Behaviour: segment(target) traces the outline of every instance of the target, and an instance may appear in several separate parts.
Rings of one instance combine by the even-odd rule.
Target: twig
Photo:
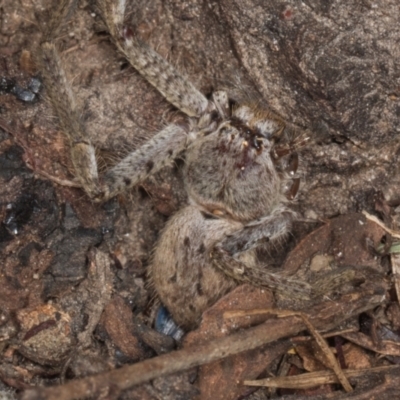
[[[389,228],[381,221],[375,216],[370,214],[366,211],[362,211],[362,212],[368,220],[374,222],[384,230],[392,236],[400,239],[400,232],[398,231],[393,230]]]
[[[335,374],[338,380],[343,387],[347,392],[353,391],[353,389],[349,382],[340,365],[338,361],[335,357],[328,345],[326,341],[310,322],[308,317],[304,313],[300,313],[299,315],[310,332],[315,339],[317,344],[325,356],[327,362]]]
[[[260,386],[272,388],[299,389],[307,389],[322,385],[336,383],[340,383],[335,373],[328,371],[316,371],[318,372],[304,373],[304,374],[281,377],[274,377],[257,380],[245,380],[242,384],[250,386]],[[343,371],[346,378],[355,378],[364,376],[368,374],[372,374],[389,371],[394,371],[398,370],[400,372],[400,365],[392,365],[390,366],[382,366],[368,369],[350,370],[345,370]]]
[[[361,347],[381,355],[399,357],[400,355],[400,343],[395,341],[387,340],[380,340],[378,345],[368,336],[360,332],[349,332],[347,333],[340,334],[343,338]]]
[[[40,175],[53,182],[60,186],[67,187],[82,188],[81,184],[77,182],[65,179],[58,178],[42,170],[35,168],[34,170],[33,168],[34,174]]]

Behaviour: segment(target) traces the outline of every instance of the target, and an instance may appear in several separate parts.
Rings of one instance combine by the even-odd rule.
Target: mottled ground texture
[[[399,224],[400,184],[398,156],[400,149],[400,6],[397,0],[330,1],[198,0],[128,0],[127,22],[144,40],[184,73],[203,93],[209,94],[215,89],[226,88],[233,98],[247,96],[266,105],[290,122],[313,131],[312,143],[301,153],[301,170],[305,174],[294,206],[302,216],[281,257],[285,271],[305,268],[304,277],[341,268],[352,283],[323,300],[341,305],[340,318],[327,315],[326,325],[320,321],[325,312],[316,305],[299,307],[302,311],[313,310],[317,329],[334,331],[327,343],[334,350],[342,368],[352,369],[396,366],[400,359],[400,311],[392,274],[398,263],[396,239],[359,213],[364,210],[379,217],[389,227],[396,230]],[[13,398],[13,389],[20,393],[32,386],[56,385],[167,353],[175,346],[171,338],[161,337],[151,329],[155,299],[146,282],[146,268],[155,242],[168,217],[186,201],[181,178],[181,160],[137,188],[102,205],[92,204],[81,189],[65,186],[74,179],[67,146],[40,81],[35,59],[42,34],[55,0],[0,0],[0,374],[2,398]],[[111,43],[93,1],[80,1],[74,13],[63,28],[58,43],[82,111],[82,118],[106,169],[179,115],[164,99],[132,69]],[[400,396],[399,372],[364,373],[350,381],[356,392],[348,395],[339,384],[316,381],[311,390],[300,385],[285,389],[243,387],[243,380],[274,376],[283,377],[331,369],[315,342],[304,339],[310,333],[305,331],[293,340],[297,348],[282,335],[280,340],[235,357],[196,369],[188,367],[169,378],[160,377],[129,390],[117,380],[91,387],[91,398],[128,399],[249,399],[288,398],[338,399],[395,398]],[[183,347],[187,349],[263,322],[259,317],[236,323],[223,322],[224,310],[272,308],[277,305],[270,292],[243,286],[206,313],[201,327],[187,337]],[[61,386],[59,395],[68,391]]]

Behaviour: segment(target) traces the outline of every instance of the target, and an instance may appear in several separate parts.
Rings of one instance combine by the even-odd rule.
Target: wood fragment
[[[90,259],[89,268],[87,278],[79,287],[77,292],[80,298],[86,300],[83,312],[89,317],[84,330],[78,334],[78,341],[81,347],[84,348],[89,346],[92,339],[92,335],[106,306],[110,301],[113,288],[112,280],[113,276],[111,272],[111,262],[109,256],[105,253],[94,248],[89,255]]]

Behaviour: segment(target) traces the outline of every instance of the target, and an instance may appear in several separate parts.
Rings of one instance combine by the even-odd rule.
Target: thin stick
[[[33,169],[34,174],[40,175],[53,182],[60,186],[78,188],[82,188],[81,184],[77,182],[65,179],[62,179],[52,175],[42,170],[38,169]]]
[[[368,220],[369,220],[375,223],[392,236],[396,238],[400,239],[400,232],[398,231],[393,230],[389,228],[381,221],[375,216],[370,214],[366,211],[362,211],[362,212]]]
[[[274,388],[299,389],[307,389],[326,384],[339,383],[337,376],[332,371],[316,371],[318,372],[304,373],[304,374],[281,377],[274,377],[258,380],[245,380],[242,384],[250,386],[260,386]],[[344,373],[347,378],[353,378],[362,377],[368,374],[374,374],[383,372],[400,370],[400,365],[391,365],[389,366],[382,366],[368,369],[350,370],[343,370]]]
[[[338,361],[331,350],[326,341],[309,320],[308,316],[303,313],[299,313],[300,316],[310,332],[315,339],[317,344],[320,348],[325,356],[326,360],[331,368],[335,374],[338,380],[347,393],[348,392],[354,391],[351,385],[343,371]]]

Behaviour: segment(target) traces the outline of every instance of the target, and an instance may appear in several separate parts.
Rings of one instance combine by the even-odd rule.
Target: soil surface
[[[279,267],[288,272],[303,270],[305,279],[316,280],[319,272],[343,271],[340,287],[329,297],[322,292],[332,290],[331,284],[321,280],[321,300],[343,305],[342,319],[333,317],[321,325],[322,311],[312,303],[296,309],[313,311],[317,330],[332,331],[327,342],[344,369],[394,368],[400,361],[400,312],[398,298],[396,234],[364,216],[363,211],[376,215],[388,229],[399,229],[400,181],[398,157],[400,146],[400,64],[399,1],[332,1],[194,0],[127,0],[126,24],[206,94],[225,88],[233,99],[248,96],[277,112],[287,121],[313,133],[310,145],[300,152],[302,183],[293,206],[302,217],[281,253]],[[186,350],[261,323],[266,319],[255,318],[229,325],[222,321],[225,310],[293,307],[283,299],[274,299],[271,291],[242,286],[205,313],[201,327],[178,344],[151,329],[157,302],[147,284],[146,269],[155,243],[167,219],[188,201],[182,183],[180,159],[133,190],[103,204],[94,204],[74,182],[67,141],[60,131],[35,62],[43,31],[56,2],[49,0],[0,0],[0,352],[0,378],[5,396],[24,393],[25,398],[52,398],[50,394],[26,392],[28,388],[61,384],[116,369],[168,352],[177,346]],[[78,100],[82,119],[106,169],[146,141],[167,124],[181,117],[127,62],[111,42],[93,1],[80,1],[56,40]],[[147,399],[188,399],[347,398],[396,397],[400,392],[400,382],[393,371],[368,372],[350,381],[357,393],[350,395],[337,383],[315,381],[310,387],[277,385],[272,389],[244,386],[242,381],[273,376],[283,377],[331,369],[317,344],[303,333],[290,342],[284,334],[277,342],[253,348],[249,352],[194,369],[194,365],[206,364],[207,357],[167,377],[162,376],[132,388],[115,383],[93,386],[89,394],[94,398]],[[60,395],[69,390],[59,385]]]

